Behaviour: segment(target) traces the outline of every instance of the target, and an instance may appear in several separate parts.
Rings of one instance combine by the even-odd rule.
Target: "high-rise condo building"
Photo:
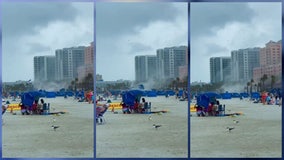
[[[85,51],[85,47],[81,46],[79,47],[65,48],[56,50],[55,55],[56,53],[56,65],[55,63],[56,69],[56,80],[60,80],[71,81],[78,77],[78,67],[83,66],[84,64]]]
[[[55,79],[55,56],[35,56],[34,59],[34,80],[36,83],[39,82],[50,81],[54,81]]]
[[[246,48],[248,49],[243,49],[235,50],[231,52],[231,69],[232,67],[231,74],[231,80],[235,82],[243,82],[245,83],[251,81],[252,78],[253,80],[253,70],[255,67],[259,67],[259,56],[260,48]]]
[[[231,57],[211,57],[210,60],[210,82],[212,83],[225,82],[229,82],[231,79]]]

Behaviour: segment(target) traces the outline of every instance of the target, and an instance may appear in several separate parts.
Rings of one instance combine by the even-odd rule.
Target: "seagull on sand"
[[[227,127],[227,129],[230,133],[231,131],[232,130],[234,129],[234,127]]]
[[[55,132],[58,127],[59,129],[59,126],[52,125],[51,127],[54,129]]]
[[[157,129],[163,125],[159,125],[153,124],[153,126],[156,130]]]

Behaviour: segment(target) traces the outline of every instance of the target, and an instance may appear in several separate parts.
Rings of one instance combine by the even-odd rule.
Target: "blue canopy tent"
[[[35,100],[39,100],[39,98],[41,94],[40,92],[34,91],[30,91],[32,92],[27,92],[23,93],[21,97],[21,101],[24,106],[27,106],[32,107],[33,103]]]
[[[196,96],[197,101],[197,105],[207,108],[210,102],[214,102],[212,103],[216,104],[217,98],[221,98],[222,97],[218,94],[214,92],[206,92],[201,94],[200,94]]]
[[[133,106],[136,99],[137,99],[139,103],[140,99],[144,93],[142,90],[128,90],[130,91],[126,91],[122,93],[122,99],[123,103],[124,103],[129,106]]]
[[[198,94],[196,101],[197,99],[197,105],[200,106],[207,108],[210,102],[210,97],[208,95],[204,94],[200,94],[199,96]]]

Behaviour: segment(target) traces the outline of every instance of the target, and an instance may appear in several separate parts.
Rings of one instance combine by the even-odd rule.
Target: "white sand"
[[[224,116],[226,117],[196,117],[195,113],[191,118],[190,143],[190,156],[195,158],[200,157],[212,157],[223,158],[232,157],[237,158],[260,157],[269,157],[280,158],[282,150],[282,136],[281,132],[282,122],[281,117],[283,108],[276,105],[263,105],[259,103],[257,104],[251,102],[247,100],[240,101],[239,99],[224,100],[220,99],[221,104],[226,104],[226,109],[233,113],[242,111],[244,114],[240,116],[232,117]],[[235,127],[230,134],[225,127]],[[232,120],[238,120],[240,124],[235,124]]]
[[[117,110],[119,114],[115,114],[109,111],[105,113],[106,124],[101,125],[96,125],[96,157],[101,158],[106,157],[110,158],[127,157],[162,158],[169,158],[188,157],[188,119],[187,101],[179,101],[174,98],[157,97],[153,98],[146,97],[146,100],[152,102],[152,111],[165,110],[169,110],[169,112],[160,115],[156,114],[122,114],[121,110]],[[246,100],[233,99],[229,100],[220,100],[221,104],[226,104],[226,109],[232,113],[237,112],[243,112],[243,115],[232,117],[198,117],[192,112],[190,131],[190,157],[205,157],[209,158],[216,157],[233,157],[237,158],[258,157],[281,157],[282,145],[281,122],[282,108],[275,105],[269,105],[255,104]],[[51,103],[51,107],[55,107],[57,111],[68,111],[69,113],[58,116],[22,116],[18,110],[17,115],[12,115],[8,112],[3,115],[4,124],[2,127],[2,151],[3,157],[50,158],[93,157],[94,151],[93,139],[94,135],[93,129],[94,125],[93,110],[93,104],[80,103],[71,99],[57,98],[55,99],[45,99],[46,102]],[[55,123],[61,127],[55,132],[51,127],[53,117],[57,118]],[[163,125],[157,130],[152,127],[153,123]],[[235,127],[230,134],[226,130],[226,126]],[[239,120],[239,124],[233,123],[233,120]],[[152,120],[147,119],[150,115]]]
[[[84,102],[80,103],[72,98],[65,99],[61,97],[57,98],[44,98],[45,102],[50,103],[51,107],[56,109],[50,111],[67,111],[68,113],[57,116],[51,115],[21,115],[20,111],[16,111],[17,115],[13,115],[7,112],[2,116],[4,123],[2,126],[2,151],[3,157],[15,158],[19,157],[32,158],[63,158],[80,157],[84,158],[89,157],[94,157],[94,115],[93,104],[89,104]],[[61,126],[55,131],[51,128],[53,124]],[[57,120],[53,123],[53,116]]]
[[[126,157],[163,158],[183,157],[184,158],[188,157],[188,124],[187,117],[188,119],[187,101],[181,101],[177,100],[173,97],[168,98],[162,97],[145,97],[147,102],[152,102],[152,111],[167,110],[170,112],[159,115],[157,114],[123,114],[121,110],[117,110],[119,114],[115,114],[109,111],[105,113],[106,124],[96,126],[96,157],[99,158],[105,157],[110,158]],[[160,124],[163,126],[155,130],[152,125],[155,124]],[[151,115],[152,120],[147,119]]]

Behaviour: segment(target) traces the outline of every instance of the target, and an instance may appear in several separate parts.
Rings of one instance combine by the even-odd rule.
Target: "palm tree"
[[[257,85],[257,91],[260,92],[261,88],[261,82],[258,82]]]
[[[73,89],[71,90],[75,89],[72,87],[74,87],[75,83],[75,81],[71,81],[71,87],[69,87]]]
[[[254,81],[255,80],[251,79],[250,84],[250,93],[252,93],[252,88]]]
[[[271,88],[272,90],[276,81],[276,77],[273,75],[271,75]]]
[[[263,86],[263,90],[265,90],[265,82],[268,78],[268,77],[265,73],[262,78]]]
[[[249,89],[248,91],[250,84],[250,82],[247,82],[247,88],[246,86],[247,90],[247,93],[249,93]]]
[[[76,76],[75,81],[75,93],[77,91],[78,79]]]
[[[177,89],[178,88],[180,83],[180,78],[178,76],[176,79],[177,86],[176,84]]]

